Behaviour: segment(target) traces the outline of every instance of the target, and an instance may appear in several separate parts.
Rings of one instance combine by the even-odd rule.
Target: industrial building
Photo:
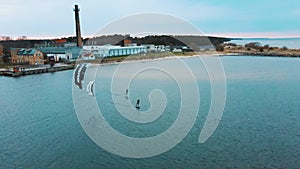
[[[36,45],[37,49],[44,53],[47,57],[54,57],[56,62],[62,59],[65,60],[73,60],[77,59],[81,52],[82,48],[77,47],[76,44],[77,43],[63,43],[60,45],[52,45],[54,44],[46,45]]]
[[[124,46],[125,47],[119,46],[107,45],[103,45],[101,46],[83,46],[83,52],[86,53],[93,53],[96,58],[103,57],[123,56],[130,55],[142,54],[147,52],[147,50],[145,46]]]
[[[11,51],[11,62],[14,63],[22,64],[37,65],[44,64],[44,60],[43,53],[40,51],[36,49],[32,48],[12,48]]]

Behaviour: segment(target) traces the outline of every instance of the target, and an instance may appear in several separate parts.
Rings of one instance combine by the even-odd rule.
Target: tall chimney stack
[[[75,5],[75,9],[74,10],[75,14],[76,30],[77,46],[78,47],[82,47],[82,41],[81,34],[80,25],[79,14],[80,8],[79,10],[78,5]]]

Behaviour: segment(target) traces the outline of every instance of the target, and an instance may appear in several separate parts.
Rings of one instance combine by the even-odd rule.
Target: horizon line
[[[257,33],[247,33],[241,32],[243,33],[212,33],[195,35],[191,34],[185,34],[184,35],[189,36],[205,36],[222,38],[226,38],[233,39],[237,38],[244,39],[282,39],[286,38],[291,39],[295,39],[300,38],[300,35],[298,34],[291,33],[285,34],[280,34],[272,32],[265,33],[261,32]],[[0,39],[4,37],[9,37],[10,39],[8,40],[52,40],[65,38],[76,37],[76,35],[72,35],[52,36],[43,36],[29,37],[24,35],[22,36],[12,36],[14,37],[8,36],[0,36]],[[91,36],[82,36],[83,39],[95,37],[98,37],[94,35]],[[116,33],[114,34],[106,34],[109,35],[123,35],[125,36],[127,34],[120,34]],[[184,34],[178,34],[178,35],[182,35]],[[161,34],[156,34],[159,35],[163,35]],[[20,38],[24,38],[25,39],[20,39]],[[6,41],[4,40],[0,40],[1,41]],[[133,37],[135,36],[130,36]]]

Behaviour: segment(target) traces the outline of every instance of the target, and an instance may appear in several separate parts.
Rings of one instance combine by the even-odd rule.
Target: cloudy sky
[[[26,36],[30,38],[51,37],[71,36],[75,35],[73,10],[74,4],[78,4],[81,10],[80,15],[82,33],[84,37],[92,36],[98,31],[106,25],[121,18],[135,14],[146,12],[152,12],[168,14],[182,18],[194,25],[206,35],[213,35],[237,37],[300,37],[300,0],[287,0],[283,1],[271,0],[199,0],[127,0],[50,0],[2,0],[0,3],[0,36],[10,36],[16,38],[20,36]]]

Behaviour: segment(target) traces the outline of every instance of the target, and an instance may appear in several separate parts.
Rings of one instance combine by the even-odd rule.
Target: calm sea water
[[[230,42],[242,45],[244,45],[251,42],[260,42],[262,46],[263,45],[269,45],[275,47],[283,47],[285,46],[292,49],[300,49],[300,38],[276,38],[272,39],[252,39],[234,40],[230,41]]]
[[[124,158],[110,153],[97,146],[85,133],[78,122],[72,99],[72,79],[73,71],[68,71],[12,78],[0,76],[0,164],[0,168],[299,168],[300,164],[299,160],[300,152],[300,92],[299,88],[300,80],[300,59],[292,58],[248,57],[221,57],[225,70],[227,81],[227,97],[225,110],[221,121],[217,129],[210,139],[202,144],[198,143],[199,134],[205,120],[210,103],[210,85],[200,61],[196,58],[190,58],[184,59],[196,76],[201,96],[200,110],[195,124],[186,138],[174,148],[163,154],[150,158],[138,159]],[[96,85],[97,100],[104,105],[103,110],[106,119],[114,128],[127,135],[136,137],[141,136],[145,137],[156,135],[168,128],[177,117],[180,101],[178,87],[172,78],[154,71],[136,78],[132,83],[131,93],[137,90],[142,100],[143,109],[147,109],[150,104],[146,101],[151,88],[161,88],[171,100],[167,105],[166,111],[169,115],[164,115],[151,126],[143,126],[125,121],[116,111],[109,101],[112,94],[117,94],[109,92],[109,76],[101,76],[101,85]],[[116,67],[115,65],[101,67],[101,71],[108,72]],[[172,60],[162,60],[157,62],[172,66]],[[130,63],[127,65],[131,66],[148,63]],[[157,77],[165,77],[164,81],[154,78],[153,74]]]

